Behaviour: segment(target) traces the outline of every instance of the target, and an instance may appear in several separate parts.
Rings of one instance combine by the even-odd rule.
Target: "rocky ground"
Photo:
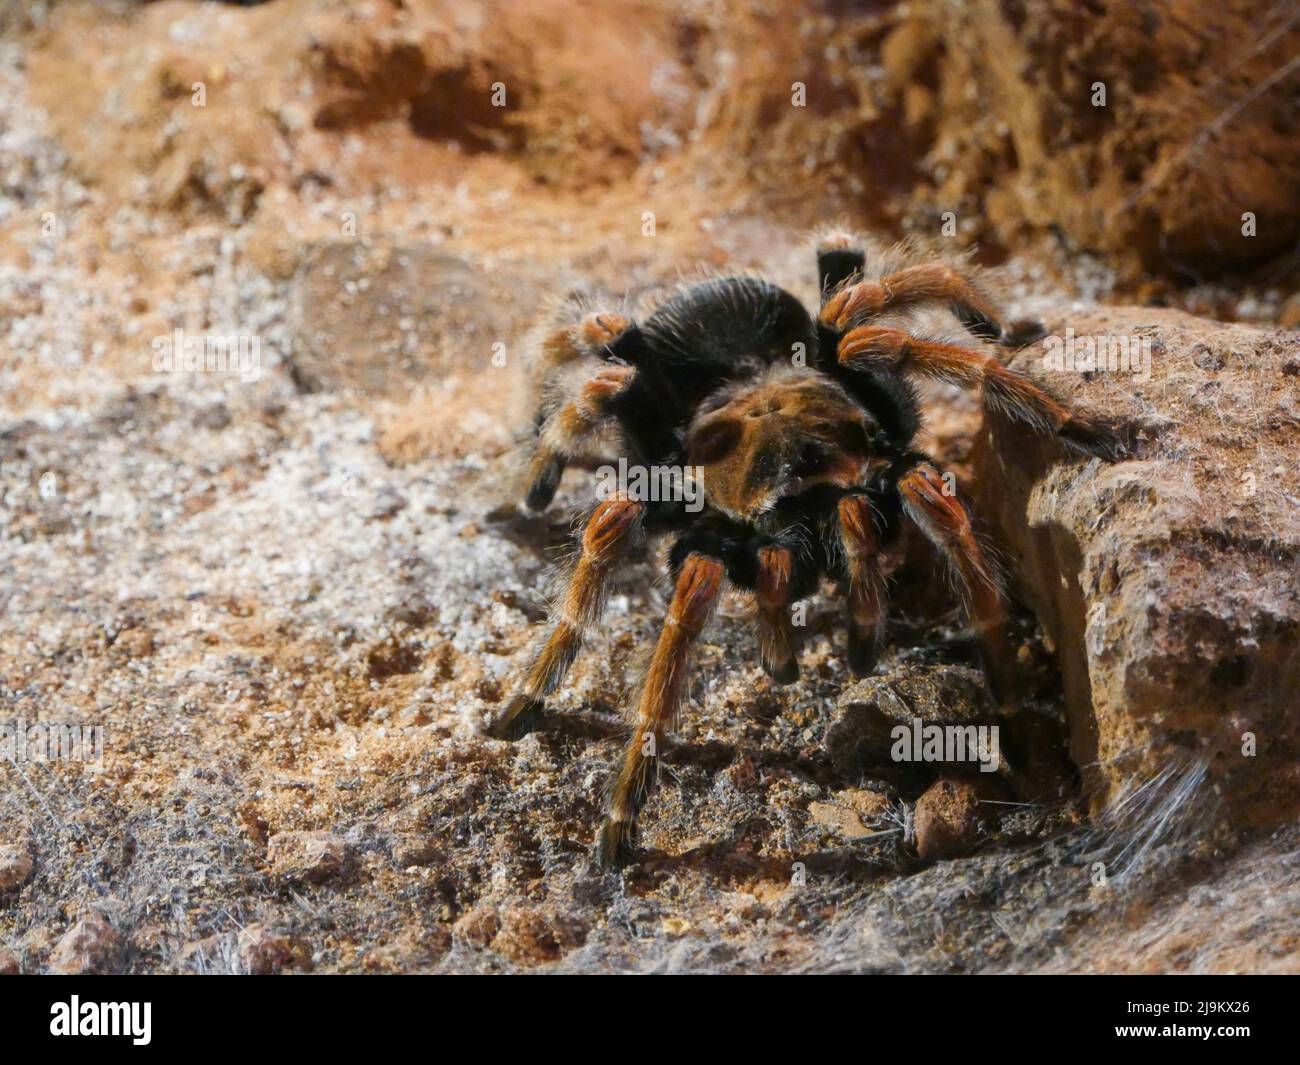
[[[102,725],[103,758],[83,763],[0,757],[0,970],[28,972],[655,971],[1295,971],[1300,943],[1296,430],[1300,422],[1294,271],[1296,138],[1286,139],[1288,23],[1229,47],[1249,4],[1192,4],[1157,28],[1111,25],[1045,82],[1034,71],[1068,27],[1055,4],[1012,24],[977,4],[952,25],[927,5],[801,6],[781,15],[737,5],[607,3],[581,21],[548,2],[478,5],[284,0],[249,8],[167,2],[0,6],[0,726]],[[599,874],[589,859],[602,779],[625,735],[621,712],[665,603],[655,552],[634,558],[545,730],[512,745],[482,735],[528,658],[572,524],[595,495],[577,473],[544,518],[514,511],[527,336],[546,297],[578,288],[636,301],[699,266],[757,269],[811,300],[809,228],[843,218],[885,237],[941,231],[945,209],[998,273],[1010,316],[1040,316],[1052,331],[1148,337],[1150,378],[1086,371],[1047,378],[1074,401],[1125,419],[1131,458],[1112,467],[1039,452],[955,390],[932,389],[927,445],[961,472],[1014,579],[1024,707],[1010,720],[988,708],[958,614],[921,543],[897,552],[890,648],[874,678],[850,681],[836,604],[814,602],[797,686],[775,689],[754,663],[749,604],[731,597],[707,635],[665,780],[644,817],[645,859],[622,875]],[[881,727],[915,712],[932,721],[1000,722],[1013,764],[997,774],[899,770],[880,754]],[[254,337],[260,360],[243,375],[160,371],[159,340],[185,335]],[[1021,84],[985,85],[993,107],[960,101],[972,50],[1018,49]],[[1097,128],[1072,91],[1125,66],[1126,47],[1148,57],[1146,80],[1112,82],[1117,124]],[[1266,240],[1224,250],[1243,199],[1223,188],[1246,188]],[[1233,61],[1173,70],[1202,36]],[[1234,160],[1227,186],[1190,194],[1221,156]],[[1076,207],[1097,172],[1104,219]],[[1186,203],[1221,204],[1211,226],[1188,222]],[[1041,346],[1015,357],[1043,375]]]

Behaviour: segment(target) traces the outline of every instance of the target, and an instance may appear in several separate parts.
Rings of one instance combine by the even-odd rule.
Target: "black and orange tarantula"
[[[515,739],[531,729],[576,657],[585,631],[599,620],[614,566],[642,533],[671,532],[672,601],[639,692],[634,733],[611,780],[596,852],[604,868],[621,865],[634,854],[636,819],[657,774],[656,758],[687,689],[689,655],[726,583],[754,594],[761,665],[778,684],[799,677],[791,607],[829,577],[841,584],[847,601],[848,664],[858,676],[874,669],[886,602],[880,554],[907,518],[947,557],[958,579],[983,650],[994,695],[1006,701],[1011,684],[1001,588],[964,506],[934,460],[912,447],[921,421],[911,376],[982,386],[986,403],[1084,453],[1107,454],[1115,440],[1104,424],[1073,412],[979,347],[922,339],[907,332],[905,314],[932,305],[946,306],[978,342],[1005,340],[1005,328],[989,296],[962,271],[930,260],[890,272],[868,271],[867,254],[851,238],[837,234],[817,249],[822,303],[814,320],[794,295],[748,275],[715,279],[683,288],[639,323],[613,312],[592,312],[551,334],[542,344],[539,379],[542,386],[526,502],[535,511],[549,505],[567,462],[590,452],[599,437],[631,466],[702,470],[703,506],[693,512],[679,499],[644,500],[618,493],[600,502],[584,526],[580,555],[553,610],[553,626],[518,693],[490,726],[492,736]]]

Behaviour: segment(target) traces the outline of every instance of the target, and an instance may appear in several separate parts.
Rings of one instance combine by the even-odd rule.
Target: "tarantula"
[[[657,775],[657,756],[686,691],[690,653],[726,583],[754,594],[761,665],[776,683],[791,683],[799,676],[791,608],[829,577],[841,585],[847,602],[848,664],[856,676],[874,669],[887,596],[879,554],[898,534],[903,518],[915,524],[951,563],[979,638],[994,696],[1006,702],[1013,686],[999,580],[975,533],[967,510],[934,460],[914,448],[921,408],[909,376],[982,386],[986,404],[1085,453],[1109,455],[1116,440],[1104,423],[1071,411],[983,349],[921,338],[908,331],[910,312],[932,305],[947,306],[976,341],[1006,341],[1007,333],[990,296],[962,270],[932,261],[869,271],[864,246],[841,233],[820,243],[817,254],[822,306],[814,319],[794,295],[749,275],[724,277],[682,288],[639,323],[614,312],[591,312],[550,334],[540,346],[540,395],[525,503],[533,511],[550,504],[567,463],[606,445],[631,466],[702,470],[703,505],[694,512],[679,498],[642,500],[627,492],[603,498],[585,524],[578,559],[552,612],[553,624],[519,691],[488,729],[493,736],[516,739],[537,725],[544,706],[574,661],[585,632],[599,620],[614,565],[643,533],[671,532],[672,601],[639,692],[635,731],[607,788],[605,817],[597,839],[597,858],[605,869],[622,865],[635,854],[636,818]]]

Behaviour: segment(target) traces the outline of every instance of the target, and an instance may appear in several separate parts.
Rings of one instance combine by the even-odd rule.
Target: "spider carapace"
[[[751,276],[726,277],[684,287],[638,323],[618,313],[574,310],[541,344],[537,368],[538,404],[525,503],[536,511],[550,504],[567,462],[595,455],[644,469],[678,469],[703,489],[700,504],[623,492],[602,499],[586,521],[576,562],[552,610],[551,627],[518,692],[489,728],[494,736],[516,739],[534,727],[578,652],[584,633],[599,620],[613,570],[630,545],[646,534],[667,534],[673,595],[636,700],[635,729],[607,787],[605,817],[596,841],[598,860],[607,868],[623,864],[635,854],[636,818],[657,776],[657,758],[687,689],[690,653],[727,583],[753,594],[760,663],[776,683],[792,683],[799,675],[792,607],[830,578],[841,589],[846,604],[847,662],[857,676],[874,669],[887,596],[880,555],[906,520],[917,526],[947,560],[957,578],[997,699],[1011,701],[1013,685],[1000,582],[972,527],[967,509],[935,461],[913,447],[921,420],[915,377],[982,386],[985,403],[1078,451],[1106,456],[1115,450],[1115,436],[1101,421],[1068,410],[1028,378],[1002,365],[988,345],[1008,339],[998,309],[966,270],[908,255],[870,258],[853,238],[839,234],[820,242],[817,257],[822,303],[815,318],[786,290]],[[949,308],[973,340],[962,345],[915,335],[913,313],[935,306]]]

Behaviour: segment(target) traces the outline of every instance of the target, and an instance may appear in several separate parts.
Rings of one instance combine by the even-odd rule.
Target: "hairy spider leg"
[[[904,512],[939,550],[959,578],[967,609],[986,660],[986,671],[995,700],[1008,709],[1013,709],[1015,697],[1012,663],[1006,631],[1006,618],[1002,590],[995,570],[986,557],[974,532],[966,506],[953,489],[948,488],[939,470],[931,461],[922,460],[898,477],[897,488]]]
[[[852,329],[838,341],[838,359],[841,365],[860,370],[890,370],[970,386],[984,386],[985,405],[1042,433],[1054,433],[1066,444],[1086,453],[1113,457],[1119,446],[1114,431],[1103,423],[1075,414],[1024,375],[1005,366],[989,354],[957,345],[916,338],[901,329],[867,325]]]
[[[638,532],[644,510],[643,504],[616,496],[599,504],[585,526],[580,555],[554,610],[554,626],[531,666],[523,686],[489,728],[489,733],[499,738],[517,738],[536,726],[544,707],[544,701],[560,684],[577,655],[585,632],[599,621],[607,597],[610,573],[624,555]]]
[[[861,281],[847,286],[832,295],[821,309],[820,317],[823,322],[842,331],[864,323],[887,312],[895,312],[930,304],[946,304],[966,329],[979,339],[995,341],[1002,337],[1003,328],[1000,317],[992,301],[975,283],[947,265],[931,263],[911,266],[875,281]]]
[[[597,363],[594,372],[557,406],[538,419],[536,448],[529,464],[525,505],[534,512],[544,510],[553,499],[568,461],[582,452],[594,431],[614,413],[612,404],[615,397],[626,389],[633,376],[632,368],[624,365]],[[542,344],[539,373],[544,382],[583,357],[603,357],[618,338],[632,327],[628,319],[614,312],[597,312],[584,316],[579,322],[550,334]]]
[[[821,301],[824,305],[831,295],[856,275],[861,275],[865,268],[866,258],[865,252],[854,244],[853,238],[846,234],[838,233],[829,236],[822,241],[817,250],[817,264]]]
[[[794,569],[794,554],[788,547],[768,546],[759,549],[756,586],[757,620],[760,662],[767,673],[777,684],[791,684],[799,678],[794,627],[791,613]]]
[[[673,597],[641,687],[634,730],[617,771],[608,787],[605,816],[597,839],[597,857],[601,866],[608,869],[623,865],[634,856],[637,814],[648,796],[668,729],[672,728],[686,689],[692,649],[711,615],[724,583],[725,569],[723,561],[694,552],[687,557],[676,577]]]
[[[565,466],[570,459],[582,453],[598,428],[613,416],[612,401],[627,388],[636,372],[629,365],[602,365],[580,385],[576,393],[547,419],[540,433],[537,449],[530,464],[526,505],[534,511],[544,510],[554,497]]]
[[[873,670],[877,660],[884,624],[886,597],[885,581],[880,562],[881,536],[867,493],[855,493],[841,498],[838,503],[839,538],[843,554],[847,581],[848,633],[848,660],[851,671],[857,676],[865,676]]]

